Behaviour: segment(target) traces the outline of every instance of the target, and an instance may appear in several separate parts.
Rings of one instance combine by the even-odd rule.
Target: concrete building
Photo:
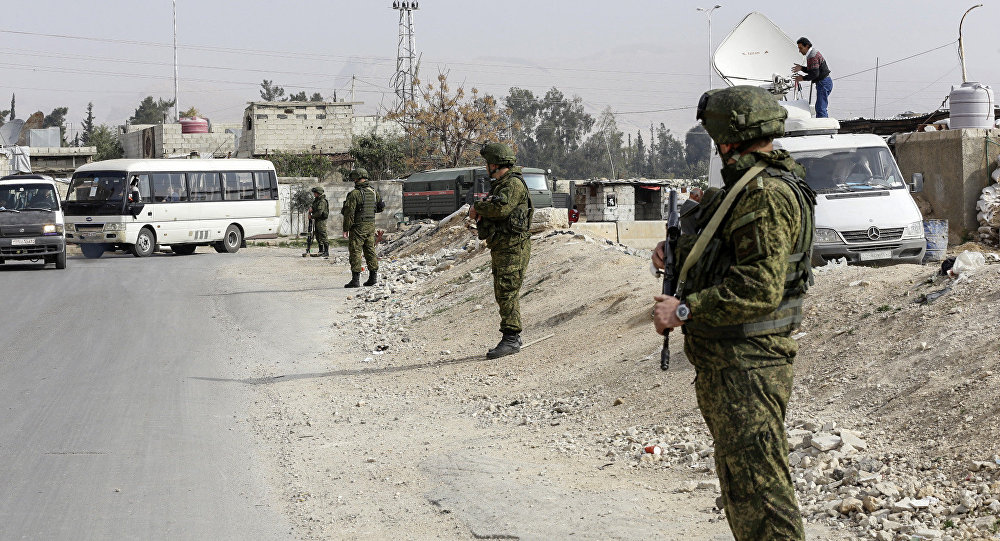
[[[664,220],[667,214],[668,194],[671,188],[677,189],[680,195],[680,201],[685,200],[692,181],[681,179],[641,179],[598,180],[574,181],[575,191],[573,195],[573,204],[577,206],[582,219],[591,222],[626,222],[652,220]]]
[[[905,181],[909,182],[915,172],[923,175],[923,192],[914,195],[926,218],[944,219],[949,221],[949,243],[958,244],[968,238],[979,238],[976,234],[980,225],[977,219],[976,204],[983,188],[992,183],[990,176],[992,165],[1000,153],[1000,129],[962,129],[900,134],[896,136],[895,149],[897,160]]]
[[[182,133],[181,123],[172,123],[168,124],[142,125],[129,125],[121,139],[125,158],[136,159],[189,156],[192,152],[197,152],[200,156],[222,158],[235,155],[241,128],[241,124],[210,124],[210,133]]]
[[[387,137],[400,136],[404,135],[404,130],[399,122],[388,120],[378,115],[361,115],[352,117],[352,125],[353,135],[357,136],[370,134],[374,134],[383,137]]]
[[[33,173],[48,175],[57,178],[70,177],[77,167],[92,162],[97,152],[96,147],[30,147],[30,162]]]
[[[353,102],[251,102],[245,110],[242,128],[242,135],[237,153],[239,157],[263,157],[276,152],[299,154],[318,154],[343,157],[347,154],[352,142]]]

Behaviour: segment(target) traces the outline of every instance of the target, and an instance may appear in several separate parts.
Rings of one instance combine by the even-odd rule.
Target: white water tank
[[[981,84],[977,82],[965,82],[959,88],[953,87],[949,97],[950,106],[950,129],[973,128],[994,128],[994,99],[993,92],[990,86]]]

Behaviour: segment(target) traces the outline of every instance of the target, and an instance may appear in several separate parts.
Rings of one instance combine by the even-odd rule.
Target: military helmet
[[[493,164],[503,166],[513,166],[516,162],[516,158],[515,154],[511,148],[503,143],[494,142],[485,144],[480,151],[481,155],[488,164]]]
[[[349,179],[356,182],[362,179],[370,179],[369,174],[366,169],[362,168],[358,168],[353,170],[349,173]]]
[[[696,117],[717,144],[734,144],[766,137],[779,137],[784,134],[784,121],[787,117],[787,110],[780,105],[775,97],[763,88],[745,85],[711,90],[703,94],[698,104]]]
[[[316,186],[311,189],[311,191],[314,193],[319,194],[323,194],[324,193],[324,189],[320,186]]]

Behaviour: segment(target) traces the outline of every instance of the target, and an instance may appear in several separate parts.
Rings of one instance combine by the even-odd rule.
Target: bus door
[[[186,174],[178,173],[151,173],[153,206],[145,208],[152,210],[151,217],[147,212],[147,216],[152,221],[158,243],[169,244],[173,241],[182,242],[187,235],[187,226],[186,221],[190,219],[189,215],[188,205],[180,205],[189,201],[189,197]]]

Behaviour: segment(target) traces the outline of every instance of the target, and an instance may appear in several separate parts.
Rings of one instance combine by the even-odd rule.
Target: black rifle
[[[311,245],[313,241],[314,235],[314,220],[310,218],[308,221],[307,232],[307,245],[306,250],[302,257],[305,257],[310,254],[311,249]]]
[[[662,289],[662,295],[675,295],[677,291],[677,275],[675,271],[677,241],[680,235],[680,218],[677,201],[677,193],[675,189],[671,189],[669,195],[669,205],[666,241],[664,245],[663,264],[664,262]],[[667,328],[664,333],[664,340],[660,357],[660,369],[666,371],[669,367],[670,358],[669,349],[669,334],[672,329]]]

